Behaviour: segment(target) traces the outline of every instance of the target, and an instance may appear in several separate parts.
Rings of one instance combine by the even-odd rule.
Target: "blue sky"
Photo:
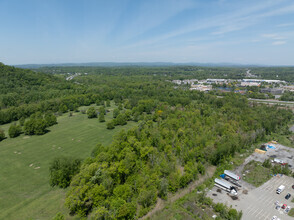
[[[294,0],[288,0],[24,0],[0,0],[0,62],[7,64],[48,63],[87,62],[209,62],[219,63],[224,62],[246,64],[284,65],[294,65]]]

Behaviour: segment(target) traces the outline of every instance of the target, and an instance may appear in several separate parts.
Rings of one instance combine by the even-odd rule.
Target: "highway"
[[[249,101],[263,102],[264,103],[274,104],[289,105],[294,105],[294,102],[292,101],[284,101],[269,99],[256,99],[248,98]]]

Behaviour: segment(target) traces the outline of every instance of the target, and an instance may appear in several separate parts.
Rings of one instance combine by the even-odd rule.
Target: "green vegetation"
[[[294,101],[294,92],[287,91],[286,90],[280,98],[280,100],[285,101]]]
[[[12,124],[9,129],[8,132],[10,138],[13,138],[19,136],[22,132],[21,126],[19,125]]]
[[[168,192],[174,192],[185,187],[191,182],[196,179],[199,174],[206,172],[203,164],[208,163],[215,165],[221,164],[229,158],[234,157],[235,153],[250,147],[254,143],[277,129],[280,124],[293,114],[285,109],[265,108],[261,106],[250,107],[245,100],[235,94],[221,99],[195,101],[185,106],[179,105],[175,107],[158,101],[157,108],[154,102],[148,101],[141,102],[133,108],[131,112],[137,111],[142,103],[143,118],[138,127],[119,134],[111,145],[107,146],[101,145],[97,155],[86,160],[79,173],[73,178],[67,195],[66,204],[72,214],[76,214],[80,216],[86,216],[92,212],[93,216],[113,219],[120,218],[136,218],[145,215],[155,203],[158,197],[165,198]],[[127,117],[125,113],[120,113],[114,121],[119,121],[120,118]],[[253,130],[264,127],[261,131]]]
[[[292,175],[292,173],[288,166],[289,165],[282,166],[278,164],[276,165],[272,165],[270,160],[266,159],[263,163],[256,161],[253,160],[246,164],[243,170],[243,173],[247,174],[243,178],[245,181],[257,187],[261,186],[262,184],[266,182],[275,174],[284,174],[290,176]]]
[[[165,199],[171,194],[185,187],[206,172],[206,167],[213,165],[218,166],[216,174],[228,166],[227,161],[233,161],[234,156],[252,148],[252,144],[263,140],[279,131],[285,135],[287,125],[293,118],[293,112],[274,106],[270,107],[248,103],[247,99],[239,94],[228,93],[221,99],[215,95],[188,90],[186,86],[176,89],[170,80],[185,78],[212,78],[225,75],[230,78],[239,78],[245,70],[241,68],[201,68],[197,67],[121,68],[76,67],[42,68],[41,71],[59,73],[78,71],[82,73],[88,71],[88,75],[80,75],[69,81],[64,80],[62,75],[48,75],[1,65],[2,76],[8,84],[1,87],[1,96],[0,122],[6,133],[11,125],[6,123],[19,120],[25,134],[30,135],[37,134],[42,136],[20,136],[3,140],[0,144],[0,151],[4,158],[0,163],[1,169],[0,175],[7,178],[1,185],[0,197],[4,199],[0,205],[3,209],[0,218],[10,219],[51,216],[57,218],[69,218],[68,214],[99,219],[134,219],[145,215],[155,204],[158,198]],[[240,219],[240,214],[220,204],[214,204],[203,196],[193,198],[199,210],[206,206],[209,211],[217,213],[223,219]],[[32,95],[40,93],[40,97],[29,99],[25,102],[21,101],[20,96],[16,96],[15,102],[7,102],[10,93],[24,94],[29,91],[30,87],[34,88]],[[82,163],[68,159],[54,159],[58,157],[67,156],[84,159]],[[19,84],[11,83],[24,77],[24,82]],[[67,189],[62,190],[57,187],[51,188],[50,185],[64,188],[71,184]],[[57,124],[56,115],[62,115]],[[175,213],[174,217],[181,218],[179,213]],[[196,218],[198,214],[194,212],[192,216]],[[46,213],[39,211],[46,208]],[[31,82],[25,78],[32,78]],[[116,137],[111,141],[114,133]]]
[[[47,113],[43,116],[41,112],[37,112],[37,113],[32,114],[28,120],[24,122],[24,126],[23,129],[25,134],[30,135],[34,135],[34,134],[38,135],[42,135],[46,133],[48,127],[53,125],[57,123],[57,121],[56,116],[51,113]]]
[[[50,172],[50,185],[53,186],[59,186],[60,188],[64,188],[68,187],[72,178],[79,170],[81,164],[81,160],[79,159],[74,159],[70,157],[59,157],[54,159],[49,168]]]
[[[162,211],[157,213],[153,215],[150,219],[154,220],[169,219],[186,219],[190,220],[195,219],[213,219],[212,216],[215,215],[218,217],[214,218],[220,220],[224,219],[229,220],[227,219],[234,220],[240,220],[242,216],[242,212],[239,212],[235,209],[227,207],[223,204],[220,203],[214,204],[211,198],[205,197],[205,193],[201,192],[206,185],[200,185],[192,192],[184,197],[165,207]]]
[[[294,208],[291,208],[288,214],[289,216],[294,217]]]
[[[4,140],[5,138],[5,134],[3,130],[1,128],[0,131],[0,141]]]
[[[88,118],[96,118],[97,116],[97,115],[96,111],[94,107],[90,107],[87,111]]]
[[[253,160],[246,164],[243,170],[243,173],[247,174],[243,178],[245,181],[257,187],[261,186],[264,183],[268,181],[271,177],[272,172],[271,172],[270,168],[264,167],[263,168],[262,163]]]
[[[0,175],[2,177],[0,193],[1,200],[0,203],[0,219],[49,219],[56,215],[57,212],[61,212],[69,219],[68,211],[64,205],[66,190],[51,187],[49,183],[50,172],[49,171],[50,164],[56,157],[63,156],[69,156],[83,159],[89,156],[92,150],[98,142],[102,143],[106,145],[110,144],[114,135],[123,129],[128,129],[134,126],[135,122],[130,122],[124,127],[119,126],[114,130],[107,130],[105,124],[99,123],[97,119],[88,119],[86,115],[79,113],[73,113],[73,117],[68,117],[68,113],[58,118],[58,124],[51,127],[49,132],[41,136],[31,136],[21,135],[15,138],[8,138],[0,142],[0,152],[2,156],[0,163],[1,168]],[[10,125],[11,124],[1,126],[7,135]],[[106,116],[106,121],[110,121],[110,117]]]

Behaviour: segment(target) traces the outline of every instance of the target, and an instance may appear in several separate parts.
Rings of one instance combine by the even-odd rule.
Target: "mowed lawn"
[[[92,150],[98,142],[107,145],[111,143],[113,136],[123,129],[129,129],[137,124],[133,121],[124,126],[118,126],[113,130],[106,130],[106,122],[100,124],[97,118],[93,119],[88,119],[86,114],[76,113],[71,117],[67,113],[62,116],[58,117],[58,124],[49,128],[50,132],[41,136],[27,136],[23,135],[12,139],[8,138],[0,142],[0,153],[1,157],[0,164],[0,219],[52,219],[58,211],[64,214],[69,218],[67,209],[64,205],[66,190],[49,187],[49,164],[56,156],[68,156],[77,157],[83,159],[89,156]],[[112,117],[112,111],[105,117],[108,122]],[[1,128],[7,132],[9,125],[2,125]]]

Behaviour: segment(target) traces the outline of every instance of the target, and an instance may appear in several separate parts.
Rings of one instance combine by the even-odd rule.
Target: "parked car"
[[[289,206],[287,206],[287,208],[285,210],[286,214],[287,213],[290,211],[291,207]]]
[[[294,185],[292,185],[292,189],[294,189]]]
[[[284,203],[282,207],[280,208],[285,209],[286,209],[287,205],[285,204]]]
[[[286,198],[288,200],[291,196],[291,194],[289,193],[285,196],[285,200]]]

